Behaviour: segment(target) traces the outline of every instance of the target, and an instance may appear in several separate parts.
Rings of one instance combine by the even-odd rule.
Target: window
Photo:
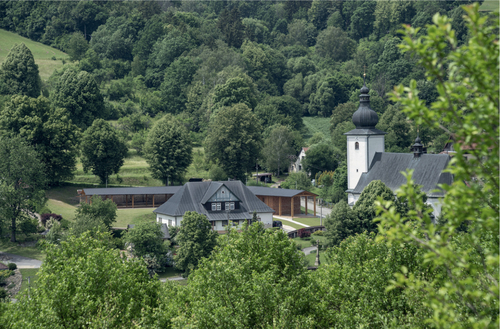
[[[355,150],[359,150],[359,143],[357,142],[355,142]]]
[[[230,210],[234,210],[235,208],[235,204],[236,203],[232,202],[230,204]]]
[[[222,226],[227,226],[228,225],[228,221],[226,220],[222,220]]]
[[[239,221],[237,220],[233,221],[232,220],[233,226],[238,226],[239,225]]]
[[[216,206],[217,204],[217,210],[220,211],[221,209],[221,203],[217,203]]]
[[[211,205],[212,211],[216,211],[216,203],[212,203]]]
[[[230,210],[230,204],[231,203],[227,202],[225,204],[225,210]]]

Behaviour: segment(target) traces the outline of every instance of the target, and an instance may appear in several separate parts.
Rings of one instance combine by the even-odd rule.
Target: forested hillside
[[[435,100],[434,82],[425,80],[423,69],[416,64],[417,58],[399,51],[400,36],[397,31],[405,24],[422,28],[422,34],[436,12],[450,16],[460,44],[466,40],[467,35],[463,19],[462,1],[411,2],[407,1],[378,2],[372,1],[245,1],[89,2],[28,2],[6,1],[0,3],[0,27],[67,52],[75,62],[53,76],[43,91],[52,98],[58,92],[57,83],[69,69],[88,72],[97,83],[104,99],[105,109],[98,116],[114,120],[127,118],[134,125],[127,137],[140,139],[143,116],[153,117],[167,113],[175,115],[189,130],[195,144],[201,145],[207,133],[210,118],[222,107],[240,103],[246,104],[260,120],[263,130],[276,124],[287,125],[293,129],[301,130],[303,116],[332,117],[333,144],[342,152],[345,147],[341,134],[350,129],[350,117],[357,105],[359,90],[363,83],[362,76],[365,71],[373,108],[379,115],[381,129],[388,131],[387,150],[406,152],[416,134],[416,126],[397,114],[400,107],[387,99],[386,93],[399,83],[407,84],[411,79],[415,79],[421,92],[419,96],[429,104]],[[447,136],[439,136],[438,132],[421,127],[422,140],[433,150],[440,151]]]

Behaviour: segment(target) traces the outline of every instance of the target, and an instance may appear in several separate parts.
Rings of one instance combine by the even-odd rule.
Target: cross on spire
[[[366,80],[365,82],[366,74],[366,65],[364,65],[364,72],[363,77],[364,81],[364,85],[366,85]]]

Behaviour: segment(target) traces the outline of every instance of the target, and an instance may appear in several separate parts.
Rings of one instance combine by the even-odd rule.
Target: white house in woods
[[[428,195],[427,203],[433,207],[435,217],[439,216],[441,212],[441,204],[440,200],[444,195],[444,191],[438,188],[438,184],[450,184],[454,181],[451,174],[444,172],[451,158],[446,154],[426,154],[426,150],[423,146],[419,137],[415,140],[411,153],[386,153],[384,145],[386,133],[375,128],[378,121],[378,115],[370,108],[369,89],[364,85],[361,90],[359,109],[353,115],[352,120],[356,128],[346,133],[347,143],[348,191],[348,201],[351,206],[355,204],[363,190],[369,183],[375,180],[380,180],[394,192],[402,185],[406,183],[406,178],[401,174],[408,169],[414,169],[413,178],[414,182],[422,187],[422,191]]]
[[[290,167],[290,172],[299,172],[303,170],[303,167],[301,163],[303,159],[304,159],[309,148],[307,147],[303,147],[300,152],[295,162],[292,163]]]
[[[231,220],[233,226],[240,226],[245,221],[250,221],[255,211],[259,219],[266,228],[272,227],[272,223],[274,210],[260,200],[240,181],[234,181],[212,182],[208,181],[206,182],[190,182],[181,187],[171,198],[153,212],[156,213],[157,222],[166,224],[169,226],[180,226],[185,212],[192,211],[205,215],[211,224],[214,230],[220,231],[224,230]]]

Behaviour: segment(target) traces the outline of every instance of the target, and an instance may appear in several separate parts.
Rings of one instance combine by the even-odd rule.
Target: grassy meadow
[[[23,293],[23,290],[27,292],[28,286],[28,277],[30,277],[30,282],[29,284],[31,288],[33,288],[35,283],[36,283],[38,272],[39,269],[20,269],[20,270],[22,277],[22,282],[21,287],[19,291],[19,294]]]
[[[330,130],[330,118],[316,117],[302,117],[305,128],[303,134],[304,142],[306,142],[317,132],[321,132],[325,137],[325,139],[329,140],[331,139]]]
[[[500,2],[497,0],[485,0],[481,5],[479,10],[482,11],[498,11],[500,6]]]
[[[15,44],[24,43],[31,51],[35,59],[35,63],[38,65],[40,74],[42,80],[47,80],[55,70],[63,66],[62,60],[68,60],[69,56],[65,53],[61,51],[41,43],[30,40],[19,35],[2,29],[0,29],[0,63],[3,63],[10,50]],[[51,59],[55,56],[56,60]]]

